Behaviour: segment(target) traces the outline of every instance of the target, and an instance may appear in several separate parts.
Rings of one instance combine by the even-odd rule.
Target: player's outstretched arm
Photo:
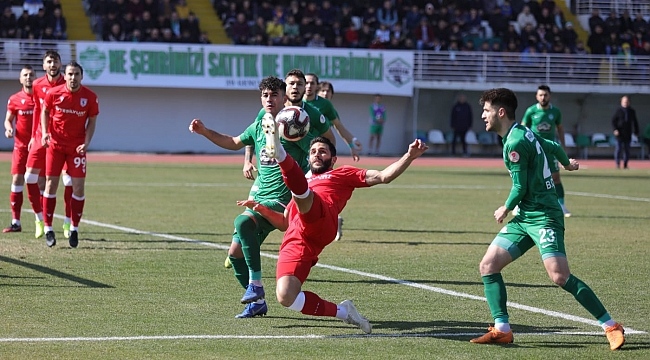
[[[265,206],[260,204],[253,200],[247,199],[249,200],[237,201],[237,205],[246,207],[260,214],[266,219],[277,229],[281,231],[285,231],[288,226],[287,212],[286,211],[283,213],[275,211]]]
[[[229,135],[222,134],[215,131],[207,128],[200,119],[193,119],[189,126],[189,131],[196,134],[202,135],[219,147],[229,150],[238,150],[246,146],[240,141],[239,137],[233,137]]]
[[[393,163],[383,170],[381,171],[371,170],[367,170],[366,175],[366,182],[370,187],[379,184],[387,184],[391,182],[405,171],[415,159],[421,156],[429,147],[419,139],[417,139],[412,143],[410,144],[407,152],[397,161]]]
[[[350,147],[352,156],[354,161],[359,161],[359,156],[362,149],[362,146],[358,139],[344,126],[340,119],[337,118],[331,121],[331,122],[341,138],[345,140],[346,144]]]
[[[568,165],[564,165],[564,169],[570,171],[574,171],[579,169],[579,162],[575,159],[571,158],[569,159],[569,163]]]

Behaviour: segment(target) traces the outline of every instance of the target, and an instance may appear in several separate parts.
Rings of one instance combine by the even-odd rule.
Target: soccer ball
[[[289,141],[297,141],[303,138],[308,132],[310,128],[310,119],[308,113],[302,107],[294,106],[289,106],[284,108],[277,114],[276,119],[280,136]]]

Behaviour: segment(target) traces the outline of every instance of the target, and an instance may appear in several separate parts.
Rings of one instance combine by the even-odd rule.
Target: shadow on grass
[[[3,262],[20,266],[45,274],[63,279],[70,281],[75,282],[81,285],[92,288],[113,288],[113,286],[94,281],[63,272],[50,268],[36,264],[30,263],[0,255],[0,261]]]
[[[359,280],[338,280],[316,279],[309,278],[305,283],[340,283],[359,284],[390,285],[397,284],[398,282],[377,279]],[[451,281],[431,280],[415,279],[411,280],[405,279],[398,279],[399,283],[405,283],[405,282],[419,284],[453,285],[472,286],[484,286],[481,281],[472,282],[464,281]],[[556,288],[557,286],[553,285],[533,284],[507,283],[506,287],[525,288]]]

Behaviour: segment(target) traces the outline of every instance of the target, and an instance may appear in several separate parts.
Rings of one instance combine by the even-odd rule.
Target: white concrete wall
[[[207,126],[217,131],[232,135],[238,135],[250,124],[261,108],[259,91],[227,91],[157,88],[127,88],[93,87],[100,100],[100,114],[98,118],[97,128],[90,150],[101,151],[146,152],[176,153],[181,152],[216,153],[230,153],[217,147],[205,139],[189,132],[188,125],[192,118],[201,118]],[[411,135],[412,122],[410,117],[411,107],[409,98],[384,96],[383,100],[387,108],[388,120],[384,133],[381,154],[400,154],[406,150],[407,142]],[[368,108],[373,99],[371,95],[336,94],[333,102],[347,128],[360,139],[363,144],[367,146],[369,130]],[[0,99],[6,99],[21,88],[18,81],[6,81],[0,81]],[[337,147],[342,155],[349,154],[349,149],[337,135]],[[0,149],[10,150],[13,142],[3,137],[0,140]]]

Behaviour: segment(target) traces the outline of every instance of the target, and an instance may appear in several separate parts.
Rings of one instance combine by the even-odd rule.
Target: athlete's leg
[[[64,166],[64,170],[61,177],[64,187],[64,193],[65,215],[63,225],[64,235],[65,239],[70,237],[70,230],[72,214],[73,214],[72,207],[72,197],[73,193],[72,178],[67,172]]]
[[[248,269],[241,246],[239,237],[237,233],[235,233],[228,253],[228,258],[230,262],[234,272],[235,277],[240,284],[245,290],[249,283],[249,273]]]

